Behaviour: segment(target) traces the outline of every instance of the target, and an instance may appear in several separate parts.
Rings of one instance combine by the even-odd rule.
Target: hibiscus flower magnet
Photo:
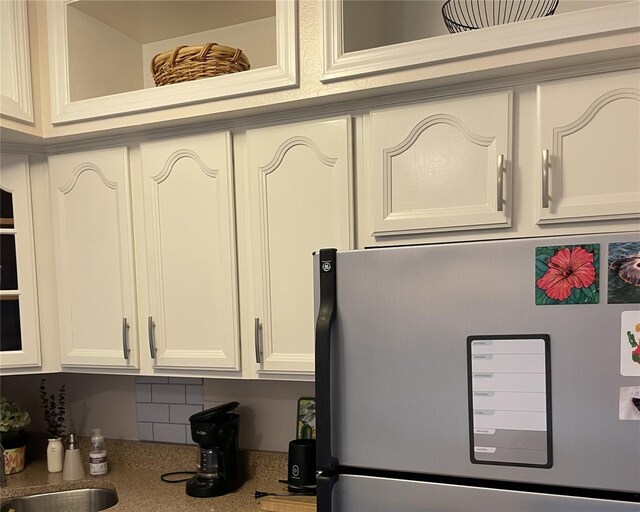
[[[536,293],[535,300],[537,305],[574,304],[599,304],[599,289],[598,285],[599,263],[599,244],[590,244],[588,245],[551,246],[536,247]]]

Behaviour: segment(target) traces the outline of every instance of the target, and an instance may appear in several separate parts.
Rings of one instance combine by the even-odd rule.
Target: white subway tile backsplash
[[[177,403],[184,404],[186,399],[185,394],[185,385],[179,384],[152,384],[152,402],[157,403]]]
[[[151,384],[136,384],[136,403],[147,403],[151,402]]]
[[[203,406],[199,405],[192,405],[170,404],[170,423],[174,423],[189,424],[189,417],[194,414],[203,410]]]
[[[204,404],[204,385],[185,385],[186,395],[186,404],[197,404],[201,405]]]
[[[198,385],[202,385],[203,383],[203,379],[201,378],[190,378],[174,377],[170,377],[169,379],[169,383],[174,384]]]
[[[154,441],[153,432],[153,424],[144,422],[137,422],[138,434],[140,441]]]
[[[153,428],[154,440],[158,442],[179,443],[186,444],[186,435],[185,426],[181,424],[170,424],[154,423]]]
[[[140,422],[169,422],[169,404],[155,404],[137,403],[137,420]]]
[[[168,377],[153,377],[137,376],[135,381],[137,382],[135,383],[148,384],[157,384],[168,383]]]

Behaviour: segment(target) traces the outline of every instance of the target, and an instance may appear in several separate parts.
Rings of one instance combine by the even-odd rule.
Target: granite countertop
[[[81,480],[69,482],[62,479],[62,473],[48,473],[45,459],[36,460],[27,464],[24,471],[7,477],[7,486],[2,489],[0,495],[3,502],[11,497],[74,489],[89,488],[116,489],[119,499],[118,504],[107,510],[115,512],[172,512],[179,510],[228,512],[258,510],[260,505],[254,497],[255,491],[282,492],[285,487],[277,481],[286,477],[287,467],[287,454],[278,452],[242,451],[241,455],[246,478],[245,484],[235,491],[224,496],[209,498],[196,498],[185,495],[185,483],[170,484],[161,481],[160,475],[172,471],[195,471],[197,456],[197,447],[193,446],[111,440],[107,440],[109,459],[109,473],[101,477],[88,476],[88,440],[81,438],[81,448],[87,476]]]

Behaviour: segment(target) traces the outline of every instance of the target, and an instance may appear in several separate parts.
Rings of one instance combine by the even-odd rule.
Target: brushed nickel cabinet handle
[[[123,349],[124,359],[127,360],[129,359],[130,350],[129,345],[129,326],[126,316],[122,321],[122,333]]]
[[[549,208],[549,158],[550,160],[549,150],[545,149],[542,152],[542,208]]]
[[[155,340],[155,324],[151,315],[148,318],[148,330],[149,346],[151,358],[154,359],[156,358],[157,352]]]
[[[254,338],[256,358],[256,363],[261,365],[262,361],[262,357],[261,334],[261,327],[260,318],[255,318],[254,327]]]
[[[504,187],[503,183],[504,179],[505,161],[504,154],[498,155],[497,174],[497,211],[503,211],[503,206],[504,196],[503,189]]]

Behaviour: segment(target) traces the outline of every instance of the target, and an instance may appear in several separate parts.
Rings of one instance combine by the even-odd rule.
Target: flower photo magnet
[[[599,289],[598,285],[599,263],[599,244],[553,246],[537,247],[535,265],[536,288],[535,301],[536,305],[577,304],[599,304]]]

